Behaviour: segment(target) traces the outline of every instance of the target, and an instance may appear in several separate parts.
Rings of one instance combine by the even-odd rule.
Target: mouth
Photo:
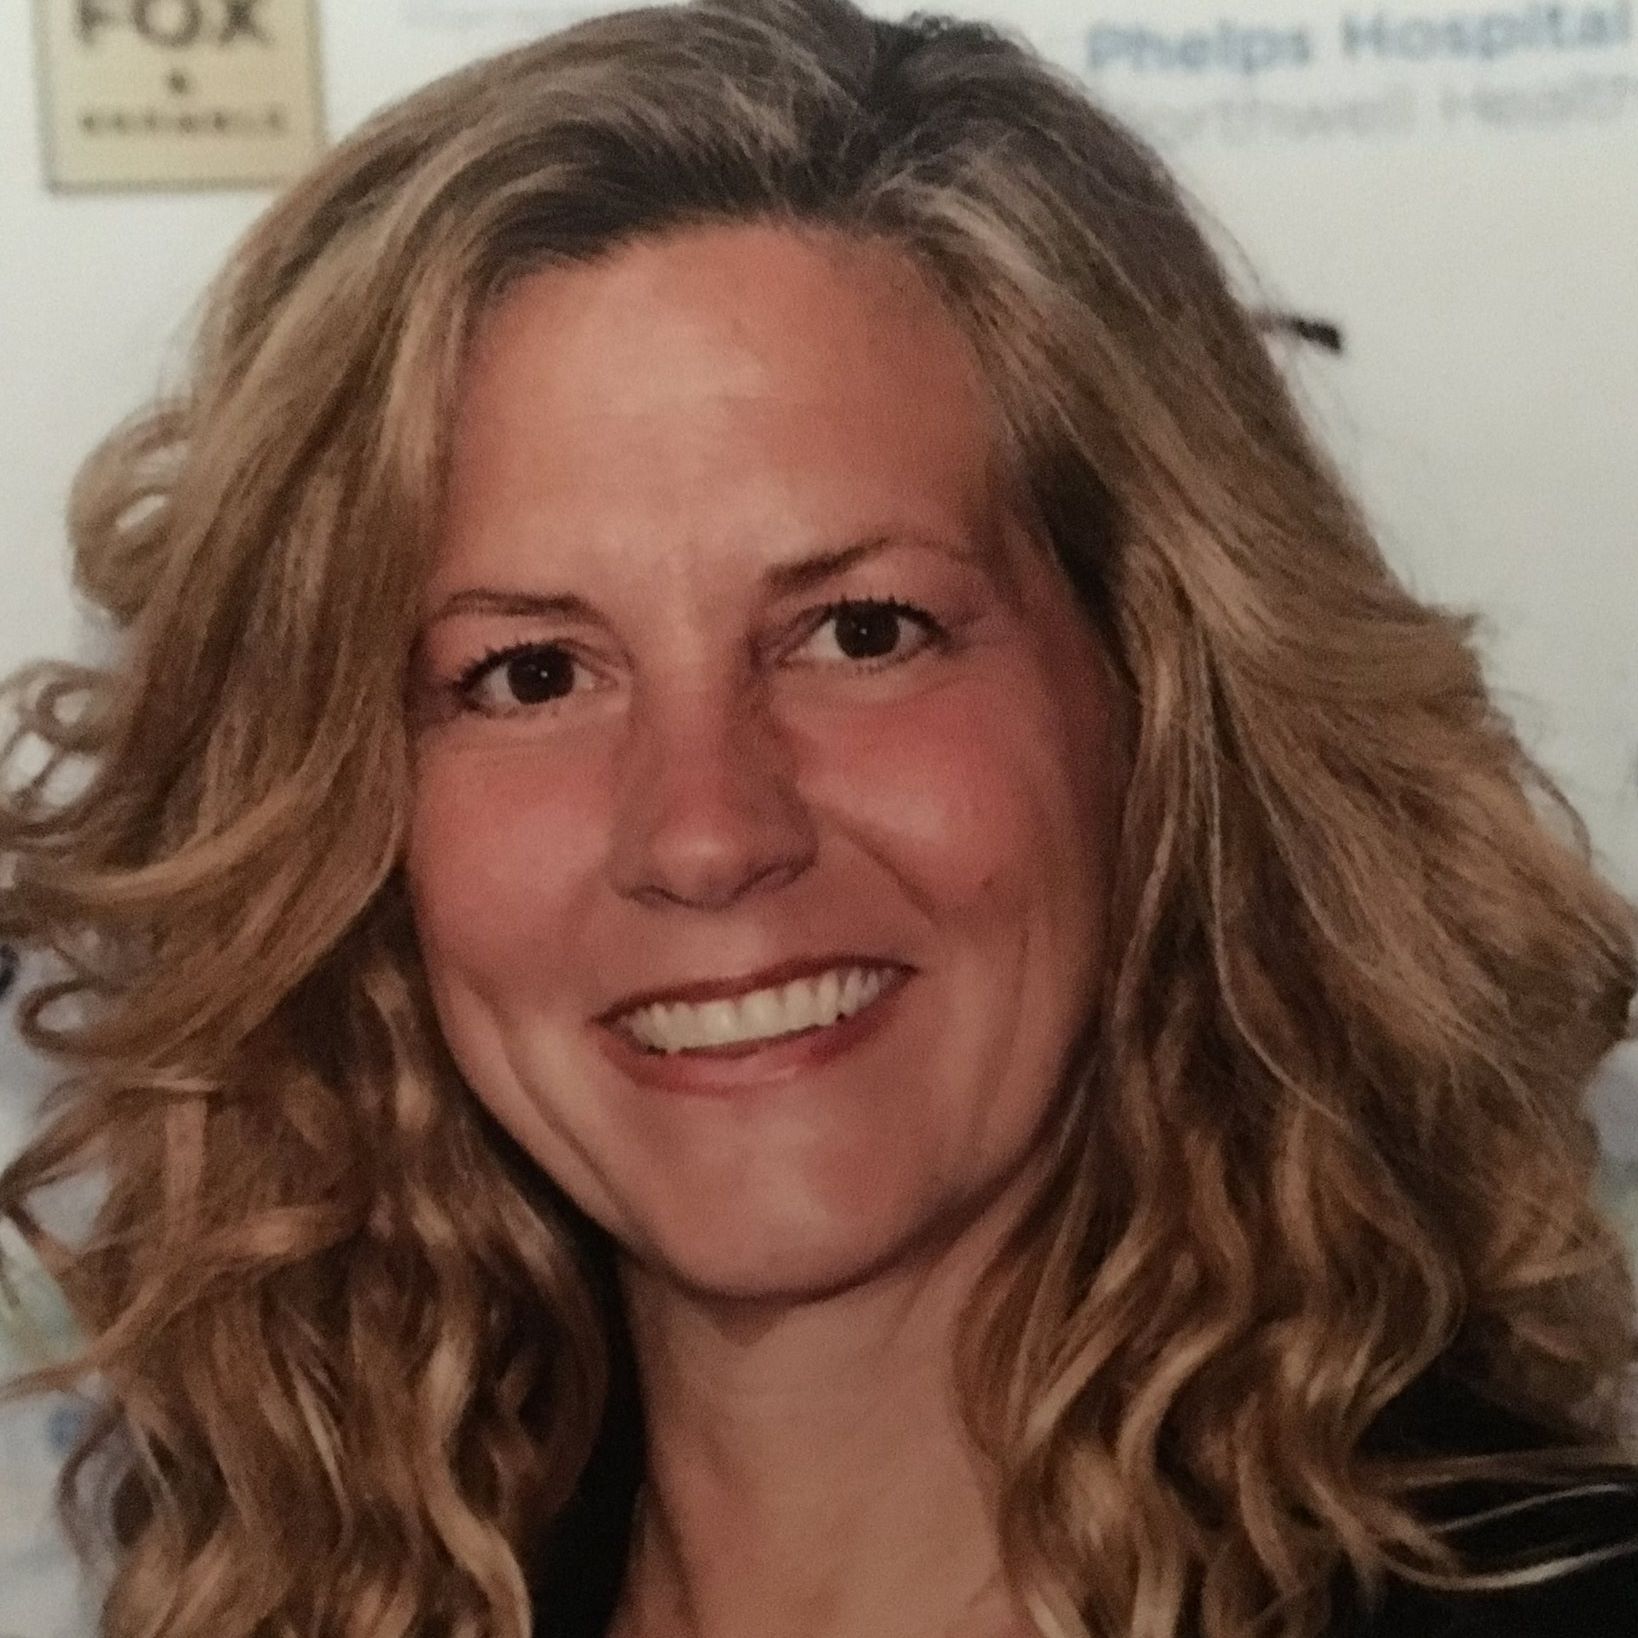
[[[602,1049],[630,1079],[654,1089],[681,1093],[725,1094],[754,1085],[775,1085],[813,1074],[876,1037],[894,1016],[913,969],[885,969],[882,983],[851,1012],[838,1012],[832,1019],[749,1039],[679,1043],[675,1036],[668,1045],[638,1036],[621,1021],[603,1021],[598,1036]]]
[[[597,1016],[595,1022],[620,1029],[639,1046],[668,1052],[721,1048],[783,1036],[828,1025],[865,1007],[885,987],[915,970],[889,958],[840,954],[831,956],[798,958],[735,978],[705,980],[633,994]]]

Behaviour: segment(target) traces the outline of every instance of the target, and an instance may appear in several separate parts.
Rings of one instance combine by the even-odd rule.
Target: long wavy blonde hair
[[[1589,1074],[1625,1030],[1636,970],[1634,911],[1588,867],[1584,832],[1486,694],[1469,620],[1411,599],[1303,425],[1266,347],[1155,156],[1019,42],[977,23],[872,21],[842,0],[718,0],[604,16],[452,75],[371,120],[261,217],[210,294],[185,384],[109,436],[80,472],[69,517],[78,585],[112,620],[106,665],[39,664],[12,676],[0,819],[0,933],[49,961],[19,1012],[24,1039],[63,1065],[48,1123],[0,1179],[0,1204],[64,1291],[86,1342],[21,1389],[84,1388],[96,1409],[61,1483],[81,1551],[106,1555],[108,1638],[519,1638],[618,1571],[640,1452],[640,1412],[604,1240],[482,1113],[438,1037],[399,872],[411,775],[402,694],[460,370],[475,324],[519,275],[684,225],[764,218],[890,241],[924,268],[975,347],[1048,536],[1130,690],[1135,741],[1112,910],[1115,952],[1064,1089],[1050,1183],[973,1300],[957,1365],[973,1440],[989,1462],[1007,1571],[1046,1638],[1321,1633],[1338,1571],[1460,1579],[1462,1562],[1413,1499],[1456,1474],[1539,1477],[1632,1460],[1622,1396],[1635,1351],[1632,1290],[1619,1239],[1591,1202],[1597,1142],[1583,1103]],[[1540,1433],[1532,1448],[1464,1464],[1391,1430],[1430,1381],[1456,1382]],[[75,1176],[98,1182],[95,1219],[77,1236],[46,1225],[43,1192]]]

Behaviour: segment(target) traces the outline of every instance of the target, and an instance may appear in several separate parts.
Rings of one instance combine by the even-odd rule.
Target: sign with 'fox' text
[[[256,186],[277,183],[299,174],[319,154],[324,142],[313,0],[36,0],[35,22],[42,77],[47,178],[53,187],[68,189]]]

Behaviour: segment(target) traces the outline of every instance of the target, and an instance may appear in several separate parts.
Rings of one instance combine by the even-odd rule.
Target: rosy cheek
[[[429,759],[418,771],[407,865],[423,937],[450,956],[479,965],[502,963],[523,955],[531,945],[558,939],[561,929],[553,908],[570,894],[578,873],[593,866],[592,854],[607,825],[588,797],[589,782],[562,774],[547,777],[539,756],[457,755]]]
[[[980,688],[952,687],[929,693],[890,712],[866,714],[826,746],[823,780],[837,809],[853,814],[893,854],[895,865],[927,878],[945,902],[981,897],[1005,863],[998,862],[1022,847],[1025,820],[1017,799],[1026,773],[1018,717],[1005,701]]]

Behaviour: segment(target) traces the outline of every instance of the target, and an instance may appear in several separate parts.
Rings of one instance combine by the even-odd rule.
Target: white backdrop
[[[1017,27],[1157,142],[1185,179],[1214,235],[1259,300],[1340,326],[1344,351],[1284,347],[1312,414],[1371,507],[1390,555],[1423,596],[1484,611],[1489,671],[1531,743],[1586,815],[1606,870],[1638,893],[1638,27],[1634,3],[1344,5],[1326,0],[1130,0],[1114,6],[1047,0],[933,5]],[[8,0],[0,27],[0,669],[88,644],[67,589],[61,517],[71,473],[96,436],[155,389],[170,366],[202,283],[268,199],[265,192],[50,196],[43,187],[28,7]],[[324,82],[331,135],[341,135],[381,103],[468,59],[603,7],[446,0],[320,0]],[[45,1487],[65,1425],[43,1411],[0,1413],[0,1634],[51,1638],[90,1630],[46,1518]],[[1638,1185],[1638,1066],[1612,1060],[1596,1096],[1611,1158]],[[44,1073],[0,1031],[0,1154],[16,1147]],[[20,1341],[0,1328],[0,1375],[20,1359]]]

